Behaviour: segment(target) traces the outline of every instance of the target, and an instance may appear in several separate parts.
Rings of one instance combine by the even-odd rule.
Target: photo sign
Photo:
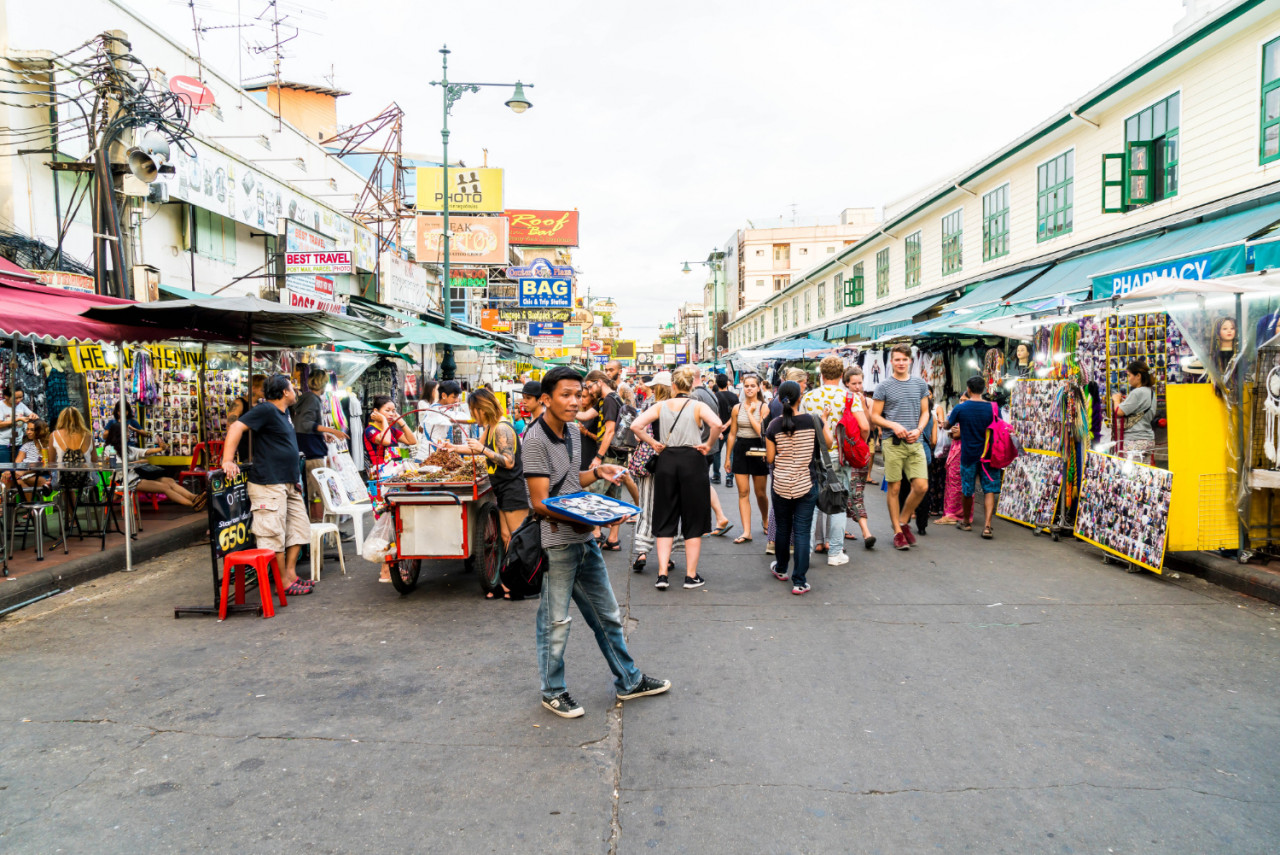
[[[451,239],[449,248],[451,264],[472,265],[502,265],[508,262],[508,222],[504,217],[450,216]],[[432,215],[421,215],[416,218],[417,236],[417,259],[419,263],[442,263],[444,250],[443,217]]]
[[[1157,573],[1162,572],[1171,499],[1173,472],[1090,450],[1085,456],[1084,477],[1075,527],[1075,536],[1108,552]]]
[[[503,170],[498,168],[478,168],[474,169],[450,167],[448,174],[448,182],[450,187],[449,210],[473,213],[499,213],[503,211]],[[417,209],[423,211],[444,211],[444,169],[440,167],[418,167],[416,171]]]
[[[1066,462],[1054,453],[1030,452],[1017,457],[1004,471],[1002,488],[999,494],[996,515],[1007,520],[1036,528],[1046,528],[1052,525],[1062,488]]]

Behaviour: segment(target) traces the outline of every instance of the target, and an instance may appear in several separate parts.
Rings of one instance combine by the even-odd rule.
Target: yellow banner
[[[167,370],[173,370],[187,368],[197,368],[200,364],[200,351],[188,351],[157,344],[142,346],[150,354],[155,368]],[[118,363],[108,361],[101,347],[96,344],[84,344],[69,348],[74,371],[81,372],[93,370],[105,371],[117,368]],[[131,370],[133,361],[133,348],[124,347],[125,367]]]
[[[449,203],[450,212],[478,213],[499,213],[503,211],[503,170],[498,168],[471,168],[450,167],[448,178],[450,188]],[[443,183],[445,170],[441,167],[418,167],[416,171],[417,193],[417,210],[422,211],[438,212],[443,210],[444,200]]]

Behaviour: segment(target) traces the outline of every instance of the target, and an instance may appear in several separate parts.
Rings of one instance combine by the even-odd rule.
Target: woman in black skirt
[[[687,562],[685,588],[700,588],[705,582],[697,573],[701,536],[711,531],[710,484],[705,454],[718,441],[722,427],[717,412],[707,405],[689,398],[697,368],[686,365],[675,371],[671,380],[675,398],[650,407],[633,422],[632,429],[639,441],[651,445],[658,456],[654,477],[653,523],[659,567],[663,569],[654,586],[662,590],[670,586],[666,572],[676,533],[684,536]],[[657,420],[658,440],[649,435],[645,428]],[[709,438],[702,440],[700,427],[705,424],[710,428]]]
[[[520,526],[528,512],[529,500],[522,468],[520,441],[511,421],[503,415],[501,406],[493,393],[481,388],[469,394],[467,402],[473,416],[484,431],[481,439],[468,439],[464,447],[453,447],[458,451],[482,456],[498,505],[501,534],[505,548],[515,530]],[[490,592],[485,597],[493,599],[496,592]],[[503,585],[504,598],[508,598]]]
[[[743,534],[734,540],[735,545],[751,542],[751,504],[750,493],[752,486],[761,515],[762,528],[767,526],[769,504],[767,492],[768,468],[764,458],[763,419],[766,412],[761,394],[759,377],[748,373],[742,380],[743,397],[740,403],[734,406],[729,419],[726,463],[726,474],[731,470],[736,481]],[[757,454],[748,454],[754,450]]]

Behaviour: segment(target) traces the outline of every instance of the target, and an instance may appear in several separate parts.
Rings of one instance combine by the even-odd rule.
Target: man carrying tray
[[[578,430],[566,430],[566,425],[574,425],[581,401],[582,383],[580,376],[566,365],[551,369],[542,379],[543,414],[526,433],[523,449],[523,466],[533,512],[541,517],[541,536],[547,559],[537,618],[537,646],[543,706],[561,718],[580,718],[585,711],[569,694],[565,685],[564,654],[570,628],[569,599],[573,599],[594,635],[614,676],[618,699],[626,700],[669,691],[670,681],[653,679],[640,672],[626,648],[621,615],[598,544],[591,537],[592,526],[576,522],[546,506],[547,498],[580,492],[601,478],[616,483],[624,472],[618,465],[604,464],[579,472],[583,444]]]

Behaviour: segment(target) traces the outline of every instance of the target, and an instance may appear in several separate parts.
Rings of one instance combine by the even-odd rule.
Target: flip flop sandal
[[[601,543],[600,548],[604,551],[620,551],[622,547],[621,548],[620,542],[611,542],[606,540]]]
[[[993,539],[993,531],[991,527],[984,527],[981,536],[984,539],[990,540]]]
[[[641,557],[636,558],[632,566],[633,571],[637,572],[641,572],[647,564],[647,553],[643,553]]]
[[[845,533],[844,538],[847,540],[857,540],[857,536],[849,533]]]
[[[740,544],[752,542],[752,538],[747,536],[741,536],[733,540],[733,544]]]
[[[972,525],[968,523],[960,523],[957,528],[961,531],[965,531],[967,532],[972,531]]]
[[[285,591],[286,595],[291,596],[299,596],[313,593],[313,588],[308,585],[302,584],[301,580],[299,580],[289,586]]]
[[[828,551],[828,545],[822,544],[815,547],[813,551],[818,554],[826,554]]]
[[[710,533],[714,536],[722,536],[732,529],[734,524],[730,521],[718,527]]]

